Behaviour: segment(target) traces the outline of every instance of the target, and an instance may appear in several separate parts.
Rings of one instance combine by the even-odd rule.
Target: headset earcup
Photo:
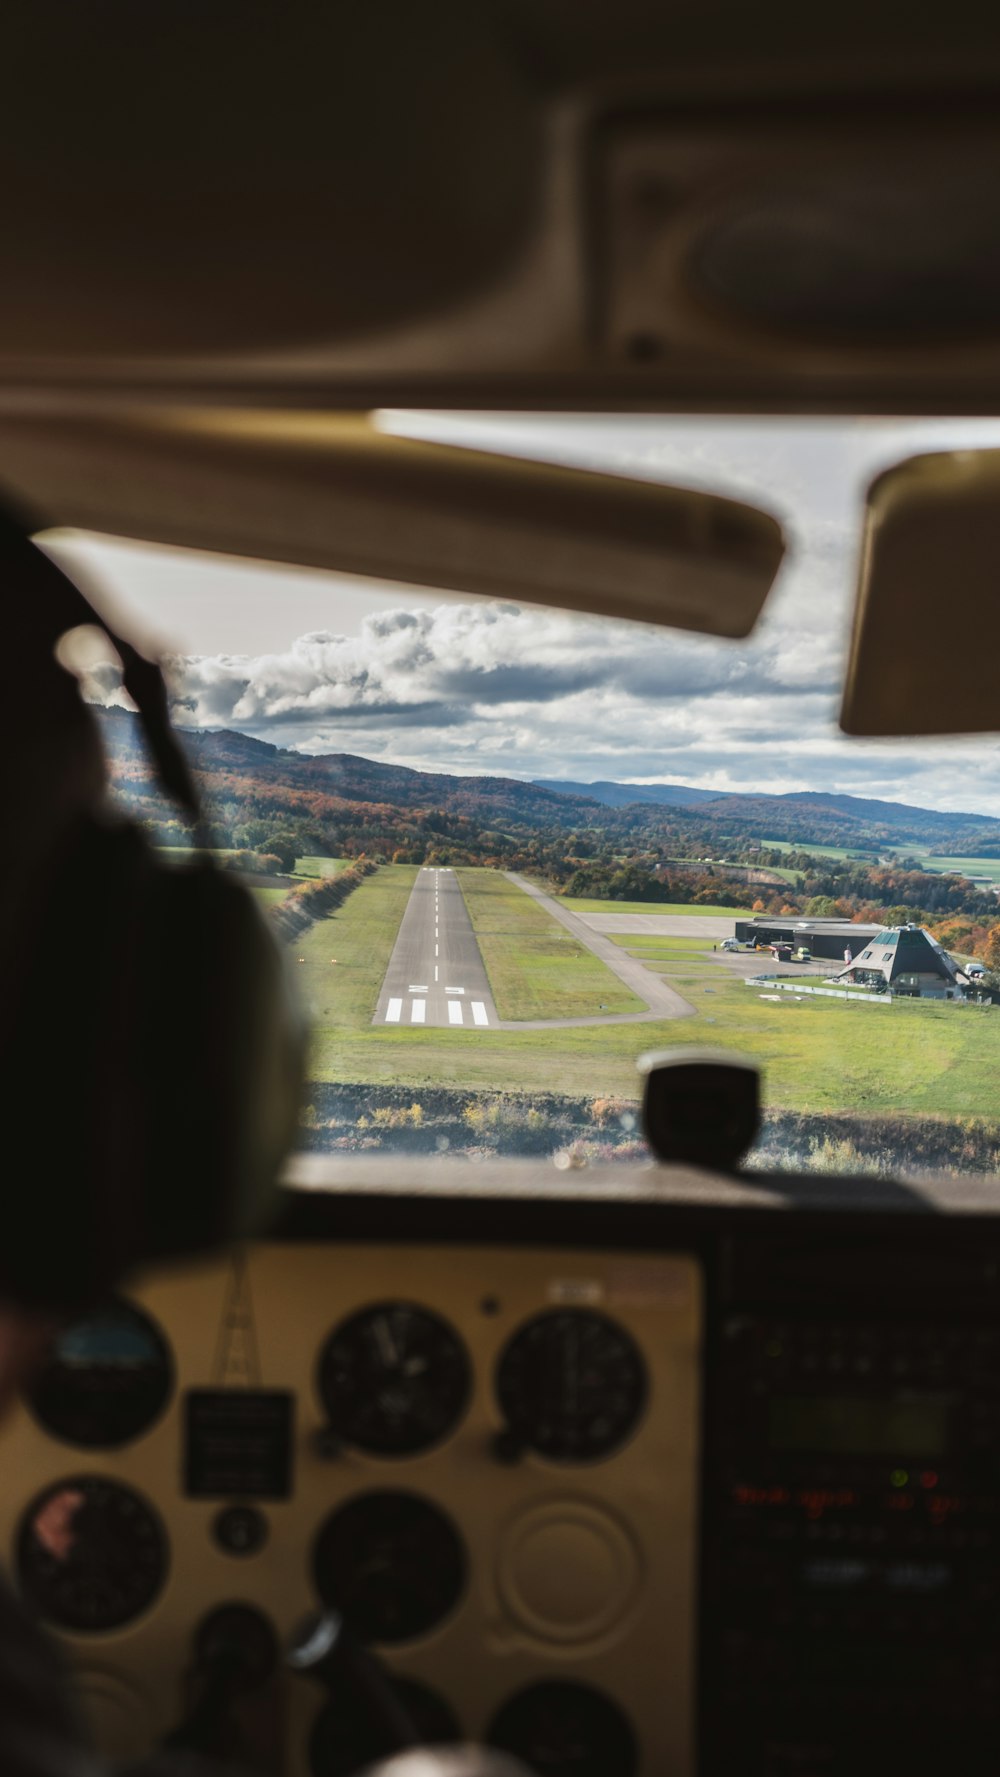
[[[157,865],[150,887],[141,997],[150,1136],[144,1256],[158,1258],[194,1251],[261,1228],[275,1204],[277,1170],[295,1139],[304,1079],[306,1034],[283,953],[246,886],[203,859],[180,868]]]
[[[205,1250],[263,1226],[276,1199],[277,1171],[295,1137],[304,1074],[306,1035],[283,954],[247,888],[205,858],[179,868],[162,864],[135,826],[88,818],[69,837],[59,864],[31,900],[21,936],[31,956],[15,999],[3,1009],[0,1043],[0,1105],[6,1129],[24,1128],[28,1137],[21,1163],[8,1159],[4,1242],[0,1247],[0,1293],[32,1304],[67,1309],[100,1296],[131,1266]]]

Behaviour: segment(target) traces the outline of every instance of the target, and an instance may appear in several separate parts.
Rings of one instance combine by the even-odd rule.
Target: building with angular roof
[[[884,984],[893,994],[916,997],[963,998],[969,980],[927,930],[912,923],[904,926],[880,929],[865,947],[836,977],[841,982],[872,986]]]

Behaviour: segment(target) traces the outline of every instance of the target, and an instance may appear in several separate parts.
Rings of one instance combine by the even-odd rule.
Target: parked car
[[[806,963],[811,962],[812,958],[811,950],[806,946],[801,946],[792,953],[792,960],[801,963]]]

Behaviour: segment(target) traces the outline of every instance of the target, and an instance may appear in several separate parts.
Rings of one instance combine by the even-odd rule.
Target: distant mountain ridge
[[[675,832],[712,840],[740,836],[862,848],[882,845],[938,847],[943,855],[973,855],[986,845],[1000,856],[1000,823],[978,814],[937,812],[906,804],[822,791],[801,791],[778,794],[710,791],[674,783],[626,785],[601,781],[586,785],[567,780],[536,780],[430,772],[349,754],[308,755],[281,748],[236,730],[179,730],[193,767],[211,779],[235,775],[273,789],[318,793],[346,804],[364,804],[404,810],[437,810],[472,820],[483,829],[516,824],[542,831],[578,830],[606,826],[638,836],[660,807]],[[137,761],[145,754],[138,717],[124,709],[96,710],[112,757]]]
[[[625,784],[601,780],[588,784],[566,780],[532,779],[534,785],[557,794],[579,796],[596,800],[607,806],[626,806],[638,803],[692,807],[719,800],[720,792],[671,783],[655,783]]]
[[[904,803],[834,792],[807,790],[777,793],[734,791],[715,791],[674,783],[625,784],[600,780],[588,784],[569,780],[535,780],[538,786],[557,793],[594,798],[609,807],[625,807],[640,804],[690,808],[728,823],[737,818],[744,826],[749,819],[755,826],[788,810],[800,808],[835,815],[868,828],[890,825],[902,829],[900,838],[927,836],[928,828],[940,828],[941,837],[949,838],[958,826],[997,827],[987,816],[965,812],[946,813]],[[782,837],[781,833],[770,827],[766,836]]]

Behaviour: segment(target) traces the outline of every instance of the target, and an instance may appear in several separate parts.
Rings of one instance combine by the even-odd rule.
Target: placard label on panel
[[[564,1305],[595,1305],[604,1299],[605,1291],[604,1282],[600,1279],[586,1278],[558,1278],[550,1281],[548,1287],[549,1300]]]
[[[189,1497],[218,1498],[287,1498],[291,1491],[293,1395],[285,1390],[190,1390],[185,1397],[185,1491]]]

